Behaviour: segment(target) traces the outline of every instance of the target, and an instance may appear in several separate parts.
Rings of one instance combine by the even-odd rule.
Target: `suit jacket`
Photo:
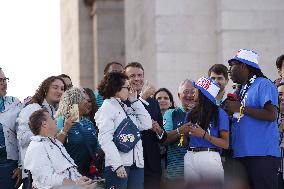
[[[163,136],[160,140],[156,133],[151,130],[145,130],[143,131],[142,132],[142,140],[144,159],[144,170],[145,176],[158,177],[160,177],[162,172],[161,169],[160,149],[158,143],[163,141],[166,140],[167,135],[165,131],[164,132]],[[153,98],[149,98],[145,101],[147,101],[148,105],[142,102],[145,108],[148,112],[153,120],[157,121],[163,130],[163,118],[160,109],[159,104],[157,100]]]

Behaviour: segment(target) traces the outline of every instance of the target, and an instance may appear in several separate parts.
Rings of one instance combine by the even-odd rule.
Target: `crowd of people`
[[[0,189],[18,189],[22,184],[22,189],[76,188],[137,189],[203,188],[258,189],[284,189],[283,165],[284,151],[284,79],[284,54],[275,61],[280,77],[273,82],[262,73],[258,60],[258,53],[248,49],[241,49],[225,64],[215,64],[196,81],[185,78],[178,87],[178,98],[180,105],[176,106],[172,93],[165,87],[157,89],[149,82],[144,80],[145,71],[141,63],[135,62],[128,63],[125,67],[121,63],[111,62],[106,65],[103,78],[96,90],[73,86],[69,75],[50,76],[43,81],[33,95],[22,102],[15,97],[6,95],[9,78],[5,76],[4,70],[0,69]],[[232,88],[227,86],[230,78],[234,84]],[[225,91],[230,88],[232,92]]]

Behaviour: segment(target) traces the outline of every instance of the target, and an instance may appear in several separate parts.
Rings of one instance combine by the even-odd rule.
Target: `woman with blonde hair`
[[[83,175],[88,177],[93,178],[96,171],[92,169],[93,164],[92,161],[99,157],[103,155],[103,153],[98,143],[96,135],[96,130],[92,122],[88,119],[82,116],[88,111],[88,97],[82,88],[73,87],[65,92],[62,96],[60,101],[58,110],[56,114],[57,123],[57,127],[60,131],[57,136],[57,137],[64,145],[67,151],[75,162],[78,167],[78,171]]]

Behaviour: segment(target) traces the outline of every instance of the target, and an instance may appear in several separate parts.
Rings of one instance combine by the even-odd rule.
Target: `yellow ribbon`
[[[181,135],[178,146],[180,147],[183,146],[184,136],[184,134],[179,134]]]
[[[244,114],[244,106],[242,105],[241,104],[239,114],[237,122],[239,122],[241,118]]]

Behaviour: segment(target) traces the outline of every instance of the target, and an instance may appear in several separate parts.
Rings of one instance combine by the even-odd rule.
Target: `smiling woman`
[[[27,106],[22,109],[17,119],[18,127],[17,134],[17,138],[19,143],[20,155],[21,159],[20,160],[25,170],[24,160],[26,151],[30,143],[30,139],[33,135],[28,125],[29,119],[32,113],[42,108],[48,109],[47,110],[53,118],[57,109],[57,106],[60,100],[60,98],[63,93],[65,89],[65,85],[63,80],[59,77],[55,76],[51,76],[44,80],[38,88],[34,95],[31,99]],[[23,173],[23,178],[24,188],[28,183],[27,173]]]
[[[0,21],[1,25],[0,40],[0,57],[1,67],[5,70],[6,74],[10,79],[9,88],[9,95],[18,96],[21,100],[32,95],[41,81],[51,75],[58,75],[61,71],[60,60],[61,62],[60,15],[60,1],[56,0],[50,0],[46,1],[40,0],[28,0],[24,1],[0,1]]]

